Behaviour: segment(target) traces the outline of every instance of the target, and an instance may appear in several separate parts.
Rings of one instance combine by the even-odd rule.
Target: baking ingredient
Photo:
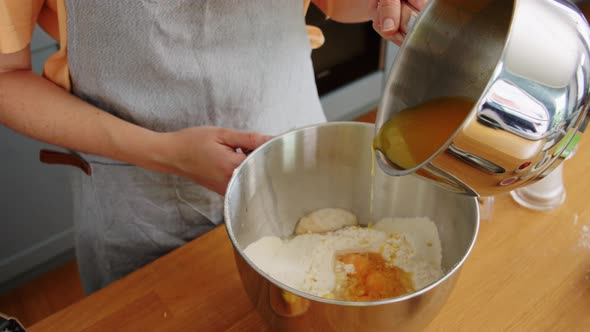
[[[423,104],[397,112],[381,127],[373,142],[373,148],[380,151],[393,163],[403,169],[411,169],[418,166],[436,153],[461,125],[475,104],[472,100],[465,97],[444,97],[429,101]]]
[[[322,209],[316,210],[301,218],[298,223],[295,230],[295,234],[316,233],[320,233],[332,231],[348,226],[357,225],[358,223],[356,215],[347,210],[338,208],[324,208]]]
[[[264,272],[285,285],[310,294],[327,298],[354,301],[368,301],[401,295],[422,288],[442,277],[441,260],[441,247],[436,226],[429,218],[384,218],[371,227],[363,227],[355,225],[324,233],[306,233],[287,239],[271,236],[262,238],[248,246],[244,251],[247,257]]]
[[[352,253],[339,255],[337,259],[336,276],[336,288],[333,293],[335,298],[348,301],[370,301],[399,296],[414,291],[411,274],[392,264],[388,264],[381,254],[370,252]]]

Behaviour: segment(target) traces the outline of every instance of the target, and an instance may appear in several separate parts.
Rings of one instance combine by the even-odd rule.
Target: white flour
[[[435,281],[442,276],[441,261],[441,247],[437,229],[434,223],[429,218],[385,218],[370,228],[355,226],[346,227],[332,232],[320,234],[303,234],[284,240],[277,237],[264,237],[249,245],[244,252],[253,263],[272,277],[286,285],[307,293],[318,296],[329,297],[336,284],[335,263],[337,255],[345,253],[380,252],[386,261],[410,273],[416,290],[420,289]],[[352,267],[344,266],[345,271]]]

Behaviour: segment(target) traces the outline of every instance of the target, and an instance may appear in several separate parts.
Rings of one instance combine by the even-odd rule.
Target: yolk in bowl
[[[344,277],[339,278],[334,296],[338,299],[348,301],[371,301],[394,297],[409,293],[414,291],[411,274],[394,265],[388,264],[381,254],[368,252],[364,253],[350,253],[337,256],[337,260],[344,265],[350,265],[354,266],[354,271],[350,273],[346,273]]]

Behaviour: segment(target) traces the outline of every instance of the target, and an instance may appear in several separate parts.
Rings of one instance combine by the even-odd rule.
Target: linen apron
[[[127,0],[111,1],[89,0],[67,0],[68,56],[73,93],[84,100],[125,120],[156,131],[169,132],[192,126],[217,126],[276,135],[294,128],[325,121],[315,86],[309,41],[306,33],[302,0]],[[92,155],[83,155],[92,166],[92,176],[77,174],[74,183],[75,200],[76,250],[83,285],[87,294],[97,290],[222,223],[222,197],[184,178],[152,172],[132,165]]]

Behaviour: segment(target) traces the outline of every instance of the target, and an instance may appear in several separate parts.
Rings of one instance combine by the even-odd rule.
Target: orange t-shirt
[[[65,0],[0,0],[0,53],[13,53],[21,50],[28,46],[31,40],[36,22],[53,38],[60,43],[60,49],[47,60],[44,67],[44,76],[51,81],[69,91],[71,87],[67,62],[67,33]]]
[[[0,53],[13,53],[21,50],[28,46],[31,40],[36,22],[53,38],[60,43],[60,49],[45,62],[43,76],[70,92],[71,86],[67,61],[67,22],[65,0],[0,0]],[[315,30],[308,26],[308,33],[315,49],[324,42],[320,32]],[[304,15],[311,0],[304,0]],[[316,41],[320,36],[321,42]]]

